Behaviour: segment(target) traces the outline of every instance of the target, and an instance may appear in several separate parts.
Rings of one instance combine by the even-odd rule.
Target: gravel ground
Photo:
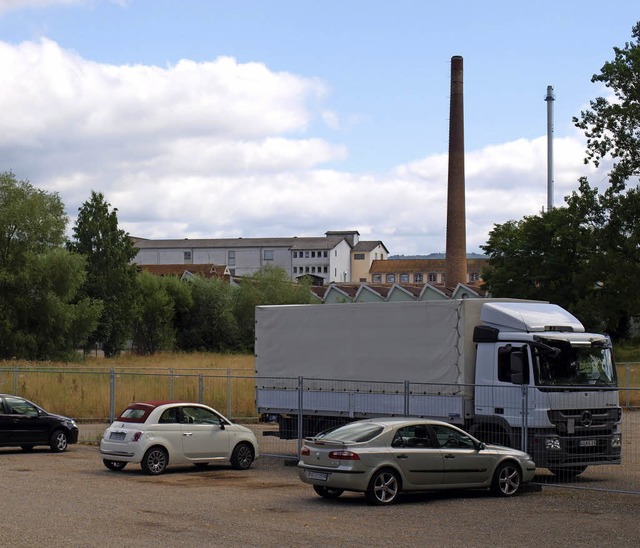
[[[94,445],[79,444],[62,454],[52,454],[43,449],[30,453],[0,448],[0,469],[2,473],[2,494],[0,498],[0,546],[116,546],[120,547],[183,546],[343,546],[347,545],[392,546],[427,545],[452,546],[639,546],[640,496],[544,486],[525,489],[519,496],[509,499],[493,498],[485,491],[463,491],[406,495],[394,507],[369,507],[360,494],[347,494],[335,501],[324,501],[298,480],[296,468],[272,458],[259,459],[249,471],[241,472],[221,467],[201,471],[191,467],[174,467],[161,477],[145,476],[137,465],[116,474],[103,467]]]

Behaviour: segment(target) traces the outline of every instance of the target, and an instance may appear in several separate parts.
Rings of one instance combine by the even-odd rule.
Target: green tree
[[[62,246],[67,219],[63,205],[57,194],[36,189],[28,181],[18,181],[11,172],[0,173],[0,358],[45,359],[73,359],[77,348],[82,347],[95,327],[101,309],[100,304],[87,298],[79,298],[79,288],[85,281],[84,258],[65,250]]]
[[[175,336],[173,327],[174,305],[172,297],[166,289],[163,282],[164,278],[160,278],[147,273],[141,273],[137,278],[136,304],[132,332],[133,349],[139,354],[148,355],[154,354],[158,351],[172,348]]]
[[[573,117],[575,125],[584,131],[587,138],[587,155],[584,163],[592,162],[597,166],[607,157],[611,157],[614,163],[609,175],[612,191],[618,191],[624,188],[631,177],[640,175],[640,21],[632,28],[632,37],[635,41],[627,42],[623,48],[614,47],[614,59],[604,64],[599,74],[593,75],[591,82],[604,84],[612,93],[613,98],[598,97],[590,102],[591,109],[581,112],[580,117]]]
[[[226,281],[215,279],[205,279],[197,277],[189,282],[191,288],[192,304],[189,310],[184,316],[182,328],[177,334],[177,346],[180,350],[189,351],[231,351],[239,349],[238,338],[238,327],[233,312],[233,289]]]
[[[104,306],[98,327],[89,340],[88,350],[97,343],[101,343],[106,357],[111,357],[119,354],[130,335],[134,312],[136,268],[130,261],[136,256],[136,251],[128,234],[118,227],[117,209],[111,210],[102,193],[92,192],[90,200],[84,203],[79,209],[79,214],[73,230],[73,239],[68,243],[71,250],[84,256],[87,261],[87,279],[83,287],[84,294],[90,298],[102,301]]]
[[[253,349],[255,334],[255,307],[261,305],[306,304],[311,303],[313,298],[308,281],[294,283],[283,268],[267,265],[258,270],[249,278],[244,278],[236,290],[234,297],[234,314],[236,318],[239,330],[240,343],[243,349],[248,350]]]

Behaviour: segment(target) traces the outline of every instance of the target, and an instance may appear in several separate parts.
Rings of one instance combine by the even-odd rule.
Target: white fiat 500
[[[163,473],[169,464],[192,464],[203,468],[212,463],[230,464],[235,469],[246,470],[259,455],[257,439],[251,430],[243,426],[235,424],[210,407],[198,403],[167,401],[151,401],[130,404],[104,432],[100,445],[100,455],[107,469],[116,471],[123,470],[128,463],[139,463],[145,472],[155,475]]]

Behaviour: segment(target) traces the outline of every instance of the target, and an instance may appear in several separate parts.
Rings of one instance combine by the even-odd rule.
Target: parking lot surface
[[[463,491],[406,495],[393,507],[370,507],[360,494],[346,494],[335,502],[322,499],[298,480],[296,467],[284,466],[282,459],[262,458],[250,470],[241,472],[224,467],[198,470],[194,467],[173,467],[160,477],[145,476],[138,466],[131,465],[121,472],[111,472],[102,465],[95,445],[80,444],[59,455],[42,449],[29,453],[8,449],[0,450],[3,493],[0,497],[0,546],[144,546],[355,546],[365,544],[372,546],[438,545],[445,546],[638,546],[640,539],[637,517],[640,510],[640,496],[579,490],[550,486],[528,489],[512,499],[493,498],[486,491]]]

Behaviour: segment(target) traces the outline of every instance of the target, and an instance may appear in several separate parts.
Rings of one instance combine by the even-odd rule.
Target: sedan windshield
[[[533,347],[534,371],[537,384],[542,385],[570,386],[577,385],[597,385],[616,386],[617,380],[610,346],[593,344],[588,346],[573,346],[566,341],[560,341],[546,340],[544,345]]]
[[[316,436],[317,439],[327,439],[345,442],[363,442],[371,440],[381,433],[384,428],[380,425],[369,423],[354,422],[324,431]]]

